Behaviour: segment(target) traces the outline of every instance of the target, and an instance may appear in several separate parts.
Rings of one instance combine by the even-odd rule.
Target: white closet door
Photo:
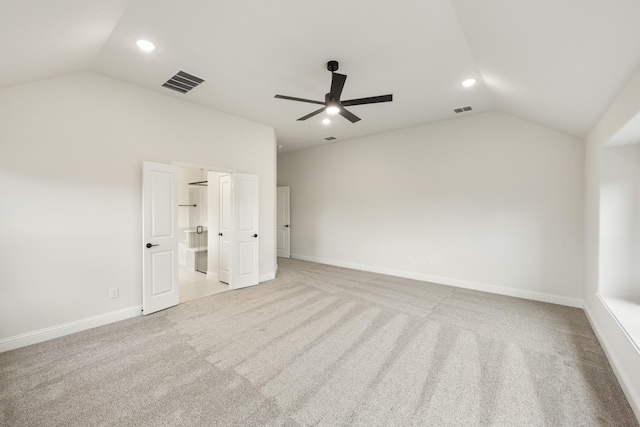
[[[234,177],[235,213],[235,252],[234,287],[236,289],[259,284],[259,208],[258,204],[259,196],[258,175],[236,173]]]
[[[289,258],[290,256],[290,187],[286,186],[281,187],[277,187],[277,202],[276,225],[276,240],[277,256]]]
[[[232,264],[231,260],[233,241],[232,231],[233,218],[232,214],[233,210],[232,191],[232,183],[230,175],[224,175],[219,178],[220,192],[219,191],[220,201],[220,207],[219,242],[219,280],[230,285],[230,289],[233,289],[232,282]]]

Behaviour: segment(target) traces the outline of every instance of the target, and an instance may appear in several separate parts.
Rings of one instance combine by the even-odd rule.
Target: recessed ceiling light
[[[151,42],[147,40],[140,39],[136,41],[137,46],[142,50],[146,52],[149,52],[154,50],[155,49],[155,45]]]
[[[461,83],[464,87],[468,87],[467,88],[472,86],[476,83],[476,79],[470,78],[465,80]]]
[[[322,123],[325,125],[329,125],[331,122],[331,120],[327,118],[326,118],[322,120]]]

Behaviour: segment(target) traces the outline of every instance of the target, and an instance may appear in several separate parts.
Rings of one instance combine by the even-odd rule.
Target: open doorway
[[[201,280],[228,281],[228,287],[220,290],[243,288],[258,285],[259,277],[259,177],[255,175],[181,164],[168,164],[144,161],[142,183],[142,235],[143,241],[142,312],[146,315],[174,306],[184,301],[180,296],[180,239],[183,244],[185,265],[187,263],[188,249],[194,249],[193,260],[207,258],[206,274],[198,271],[195,263],[184,267],[194,275],[193,271],[205,276],[194,276]],[[207,221],[196,226],[195,231],[189,218],[183,220],[183,225],[189,228],[188,232],[179,229],[178,208],[199,207],[187,198],[178,200],[178,172],[180,168],[194,169],[206,171],[207,183],[218,180],[219,186],[207,185]],[[200,175],[195,182],[187,178],[184,183],[187,195],[190,182],[197,186],[204,187],[204,176]],[[202,237],[193,236],[194,242],[188,240],[188,234],[203,234],[206,227],[207,245],[203,246]],[[210,289],[197,293],[196,298],[211,294]],[[209,238],[217,231],[217,245]],[[215,208],[211,206],[217,199],[220,205]],[[219,197],[210,194],[218,188]],[[220,276],[223,271],[229,274]]]
[[[220,213],[219,192],[219,178],[225,174],[196,168],[180,167],[178,171],[178,227],[179,241],[178,245],[179,263],[179,302],[182,303],[229,290],[229,285],[219,281],[219,254],[218,233]]]

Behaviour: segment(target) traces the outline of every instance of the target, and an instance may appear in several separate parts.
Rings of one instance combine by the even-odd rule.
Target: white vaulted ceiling
[[[98,55],[130,1],[126,0],[52,0],[1,0],[0,5],[0,87],[32,81],[89,69]]]
[[[640,68],[640,2],[636,0],[519,0],[396,0],[326,0],[320,3],[295,0],[250,1],[170,0],[64,0],[53,2],[42,0],[6,0],[0,3],[0,87],[77,71],[88,70],[274,127],[283,152],[325,143],[324,137],[335,136],[338,141],[495,109],[580,137],[584,137],[633,72]],[[354,124],[337,115],[328,127],[321,124],[324,113],[300,123],[296,119],[316,109],[315,105],[275,99],[275,94],[323,100],[332,76],[326,69],[326,61],[339,60],[339,72],[348,75],[342,100],[394,93],[393,103],[356,106],[349,109],[363,120]],[[185,96],[160,86],[180,69],[207,80]],[[134,43],[139,38],[151,40],[158,48],[150,53],[141,52]],[[479,80],[475,86],[466,90],[459,83],[469,76]],[[474,112],[455,114],[454,108],[471,105]]]

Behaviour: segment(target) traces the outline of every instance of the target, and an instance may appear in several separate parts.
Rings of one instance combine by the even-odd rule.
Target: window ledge
[[[607,296],[601,294],[597,294],[615,318],[635,346],[636,350],[640,353],[640,303],[636,301],[619,297]]]

